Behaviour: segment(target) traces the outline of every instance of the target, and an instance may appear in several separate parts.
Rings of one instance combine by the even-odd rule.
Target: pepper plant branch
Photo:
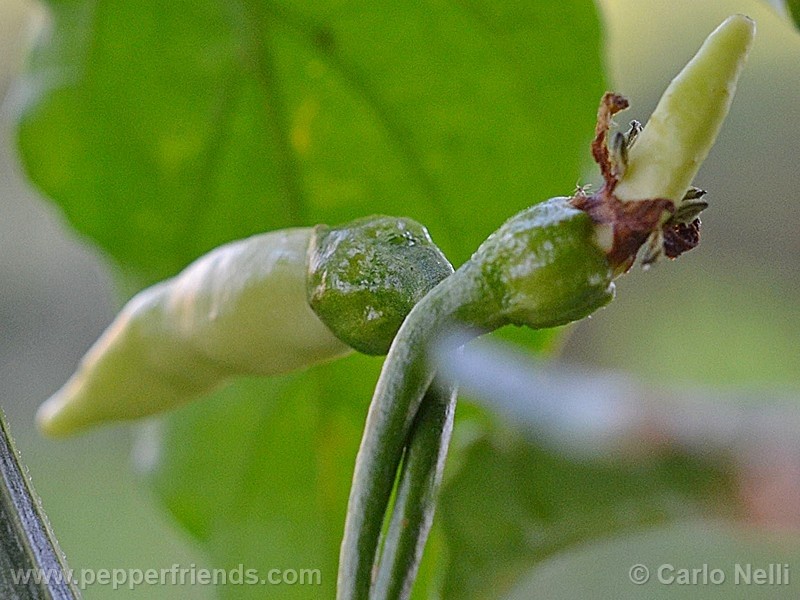
[[[427,368],[424,349],[431,331],[450,319],[446,315],[455,320],[457,312],[472,305],[466,289],[457,290],[439,285],[409,313],[417,316],[406,319],[390,349],[374,396],[404,399],[393,407],[373,402],[370,407],[356,463],[350,495],[340,558],[337,598],[368,598],[372,584],[373,568],[376,564],[379,538],[397,471],[406,443],[415,448],[418,442],[408,440],[420,406],[433,381],[434,373]],[[433,447],[426,442],[420,449]],[[442,427],[440,437],[446,431]]]
[[[409,595],[432,516],[452,419],[453,389],[430,387],[436,375],[427,355],[430,341],[456,323],[469,328],[473,336],[510,324],[538,329],[565,324],[585,317],[613,300],[615,278],[628,270],[638,255],[648,265],[662,254],[672,258],[698,245],[704,191],[690,187],[721,126],[754,34],[753,21],[738,14],[724,21],[669,87],[647,125],[610,137],[613,116],[629,105],[622,95],[607,92],[601,102],[592,150],[605,182],[600,191],[547,199],[511,217],[455,272],[422,225],[407,219],[378,216],[331,228],[324,226],[276,231],[222,246],[199,259],[174,278],[142,291],[133,298],[84,358],[76,373],[39,411],[40,429],[53,436],[68,435],[97,424],[158,413],[203,395],[238,375],[278,375],[338,357],[354,349],[371,354],[388,354],[374,392],[356,462],[341,548],[337,593],[340,600],[405,599]],[[404,452],[406,459],[394,514],[387,515],[389,499]],[[379,535],[388,516],[390,525],[383,563],[378,555]]]
[[[433,520],[438,492],[442,479],[446,457],[453,426],[457,393],[455,385],[435,380],[426,394],[411,430],[405,452],[383,552],[378,558],[377,573],[371,593],[370,600],[388,600],[410,596]]]

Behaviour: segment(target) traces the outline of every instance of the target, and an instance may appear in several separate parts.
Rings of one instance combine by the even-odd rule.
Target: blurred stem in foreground
[[[14,445],[4,416],[0,410],[0,529],[0,597],[4,600],[76,600],[82,597],[71,581],[71,572],[67,568],[61,551]]]
[[[648,387],[625,373],[593,370],[554,362],[545,362],[495,342],[472,342],[458,354],[451,350],[466,343],[470,334],[454,330],[438,339],[432,350],[432,359],[442,381],[457,382],[462,393],[485,406],[527,436],[557,453],[578,461],[643,460],[665,449],[673,447],[710,463],[723,461],[735,467],[741,516],[748,522],[767,529],[800,529],[800,415],[797,410],[797,393],[767,389],[725,389],[697,387]]]

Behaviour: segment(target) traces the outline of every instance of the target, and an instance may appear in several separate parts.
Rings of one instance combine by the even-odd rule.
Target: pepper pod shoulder
[[[505,322],[537,328],[557,326],[582,318],[611,301],[614,295],[613,272],[605,252],[598,243],[596,225],[585,212],[572,206],[568,197],[555,197],[524,210],[507,221],[482,244],[470,261],[472,276],[483,281],[487,297],[492,297]]]
[[[362,218],[337,227],[317,226],[309,247],[307,290],[309,305],[338,338],[362,353],[376,355],[385,354],[407,314],[438,283],[454,272],[451,264],[433,241],[426,228],[412,219],[379,215]]]

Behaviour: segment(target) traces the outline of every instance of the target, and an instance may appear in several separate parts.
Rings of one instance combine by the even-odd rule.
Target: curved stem
[[[447,452],[452,431],[457,395],[455,385],[441,386],[435,380],[425,396],[411,431],[398,485],[394,507],[375,582],[370,594],[370,600],[406,600],[410,596],[433,519],[438,491],[441,483]]]
[[[379,568],[375,596],[408,593],[403,560],[417,551],[418,539],[409,547],[402,534],[404,512],[420,509],[424,514],[428,507],[412,505],[425,498],[413,497],[421,491],[401,486],[400,503],[390,526],[390,540],[384,565],[376,564],[378,542],[397,469],[405,444],[424,444],[408,437],[414,420],[435,373],[426,361],[427,346],[450,321],[489,331],[507,322],[539,329],[563,324],[588,315],[613,299],[613,277],[629,268],[643,243],[664,230],[675,205],[683,200],[693,177],[712,144],[729,106],[731,94],[754,34],[753,22],[740,15],[727,20],[709,39],[697,56],[670,87],[635,145],[626,145],[627,158],[622,180],[615,169],[602,168],[608,184],[604,194],[551,199],[515,215],[485,241],[470,261],[428,293],[408,315],[393,342],[374,392],[355,468],[340,556],[337,599],[342,600],[368,600],[375,567]],[[605,140],[608,122],[600,121],[594,147],[602,151],[594,155],[602,167],[612,166]],[[597,234],[610,232],[614,240],[601,250]],[[608,96],[603,100],[621,100],[608,110],[609,116],[626,105],[621,97]],[[677,232],[678,240],[686,244],[697,241]],[[626,206],[622,199],[640,200]],[[653,180],[663,187],[650,189]],[[416,472],[409,469],[407,477],[412,479]]]
[[[473,284],[463,267],[453,275],[441,282],[412,309],[399,331],[387,356],[373,396],[356,462],[342,541],[336,596],[340,600],[364,600],[368,598],[381,529],[403,449],[424,395],[435,376],[426,359],[428,342],[449,322],[457,321],[470,325],[483,326],[474,322],[475,314],[487,314],[481,301],[487,297]]]
[[[409,313],[391,345],[373,396],[356,462],[340,556],[337,597],[341,600],[366,600],[369,595],[380,533],[403,449],[408,442],[411,426],[435,374],[427,359],[428,346],[450,323],[472,328],[473,337],[508,323],[523,324],[535,328],[559,325],[582,317],[609,302],[613,296],[610,268],[604,252],[596,245],[594,224],[586,213],[569,205],[567,198],[554,198],[515,215],[485,241],[469,261],[427,294]]]

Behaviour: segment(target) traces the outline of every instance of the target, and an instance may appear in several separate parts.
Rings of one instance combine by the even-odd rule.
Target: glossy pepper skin
[[[387,348],[404,318],[417,299],[452,272],[452,267],[422,226],[410,219],[378,216],[335,227],[297,228],[266,233],[223,245],[195,261],[175,277],[146,289],[132,298],[81,361],[73,377],[40,407],[37,418],[40,429],[49,436],[65,436],[104,422],[133,419],[168,410],[208,393],[237,375],[270,376],[284,374],[345,355],[354,347],[379,353]],[[321,319],[308,301],[309,288],[321,314]]]
[[[359,352],[372,355],[385,355],[402,322],[413,307],[434,286],[453,272],[452,266],[433,242],[426,228],[412,220],[385,216],[372,216],[335,227],[315,226],[309,249],[308,272],[308,303],[319,317],[337,337]]]

